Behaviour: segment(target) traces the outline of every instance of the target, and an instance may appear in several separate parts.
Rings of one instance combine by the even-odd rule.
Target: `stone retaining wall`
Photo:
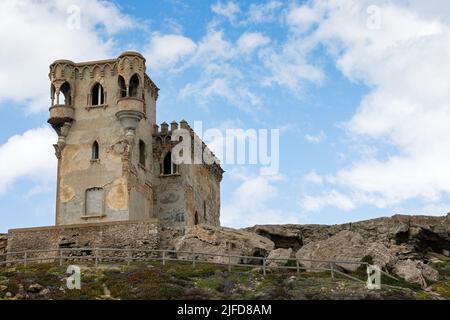
[[[27,250],[56,250],[62,248],[79,248],[88,247],[92,248],[97,247],[102,248],[151,250],[159,248],[159,239],[160,237],[159,224],[157,220],[146,220],[144,221],[131,221],[91,224],[43,227],[9,230],[8,237],[7,248],[8,252],[15,252]],[[53,255],[57,256],[57,250]],[[52,256],[47,253],[45,256]]]

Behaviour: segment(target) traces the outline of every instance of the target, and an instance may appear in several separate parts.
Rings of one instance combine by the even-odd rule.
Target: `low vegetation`
[[[363,283],[337,276],[333,281],[329,273],[316,273],[302,272],[298,275],[294,272],[269,272],[264,276],[259,268],[251,269],[233,269],[230,273],[225,267],[198,263],[194,269],[190,263],[171,262],[163,266],[158,262],[144,263],[101,265],[97,268],[92,265],[81,265],[81,290],[69,290],[66,285],[67,275],[67,266],[57,266],[53,264],[37,264],[28,266],[0,267],[0,299],[165,299],[233,299],[237,300],[280,299],[298,300],[321,299],[430,299],[444,298],[450,299],[450,279],[432,285],[431,289],[426,291],[402,281],[392,282],[394,280],[384,277],[382,291],[368,291]],[[351,275],[365,281],[365,270],[360,269]],[[441,266],[442,272],[446,272],[448,266]]]

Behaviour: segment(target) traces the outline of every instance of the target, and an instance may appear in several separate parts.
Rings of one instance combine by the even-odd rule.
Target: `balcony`
[[[144,101],[141,99],[134,97],[123,97],[118,100],[117,103],[120,111],[127,111],[138,112],[143,113],[144,109]]]
[[[64,123],[69,122],[73,122],[75,119],[75,111],[73,107],[68,105],[54,105],[49,109],[50,115],[48,121],[48,123],[52,125],[52,127],[57,128],[58,128],[64,125]]]

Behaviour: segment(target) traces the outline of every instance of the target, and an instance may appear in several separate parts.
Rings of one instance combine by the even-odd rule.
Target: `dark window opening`
[[[146,163],[146,157],[145,153],[146,149],[145,143],[141,140],[139,142],[139,163],[143,166],[145,167]]]
[[[99,158],[99,145],[97,141],[95,141],[92,146],[92,160],[98,160]]]
[[[129,91],[129,96],[132,97],[138,97],[139,93],[139,87],[140,81],[139,83],[139,78],[136,74],[132,76],[130,80]]]
[[[98,83],[96,83],[93,88],[91,93],[92,99],[92,105],[96,106],[97,105],[102,105],[105,103],[104,94],[104,90],[102,86]]]
[[[121,76],[119,76],[118,79],[118,83],[120,90],[120,95],[122,98],[127,96],[127,91],[125,81],[123,77]]]
[[[198,225],[199,223],[198,214],[199,213],[195,212],[194,221],[194,225]]]
[[[171,152],[168,152],[164,159],[163,164],[163,174],[165,175],[169,175],[174,174],[177,172],[177,168],[175,164],[172,161],[172,156]]]
[[[60,99],[62,98],[63,101],[59,100],[58,103],[61,105],[71,105],[71,90],[70,86],[66,81],[60,88],[60,93],[62,93],[62,97],[59,97],[57,98]]]

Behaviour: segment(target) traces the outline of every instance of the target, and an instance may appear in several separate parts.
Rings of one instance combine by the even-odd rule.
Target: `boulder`
[[[296,254],[296,258],[300,260],[299,263],[308,268],[327,268],[331,265],[326,262],[312,262],[306,260],[338,260],[360,262],[366,254],[367,249],[365,245],[364,240],[360,234],[351,231],[345,230],[325,240],[310,243],[301,248]],[[359,268],[359,264],[338,263],[335,265],[342,269],[351,272],[355,271]]]
[[[400,261],[395,265],[393,270],[395,274],[401,277],[408,282],[417,284],[424,288],[427,286],[426,282],[423,276],[420,268],[418,268],[418,261],[414,261],[409,259]]]
[[[204,261],[212,261],[218,263],[228,263],[229,261],[234,264],[239,263],[258,264],[262,264],[262,260],[258,259],[254,259],[251,257],[266,257],[274,248],[274,243],[268,239],[251,232],[222,227],[216,227],[205,225],[196,225],[198,226],[188,227],[184,235],[175,239],[174,244],[176,251],[181,251],[207,253],[212,255],[204,255],[196,254],[197,260]],[[185,253],[177,253],[178,257],[184,259],[192,259],[193,254]],[[250,257],[243,259],[236,257],[229,258],[225,256],[229,254]]]
[[[36,283],[37,284],[32,284],[29,286],[27,291],[31,293],[38,293],[40,292],[45,288],[41,285]]]
[[[439,281],[439,275],[438,271],[434,269],[430,266],[420,261],[408,259],[409,260],[402,260],[397,262],[393,269],[394,273],[401,277],[406,281],[412,283],[418,284],[423,288],[427,288],[427,280],[432,281]]]
[[[291,248],[287,249],[280,248],[271,251],[267,259],[267,265],[270,267],[284,266],[287,264],[288,260],[292,255],[292,251],[293,251]]]
[[[383,269],[390,269],[397,263],[398,259],[391,250],[381,243],[375,242],[370,245],[365,252],[364,256],[370,256],[372,259],[372,264],[378,266]]]

